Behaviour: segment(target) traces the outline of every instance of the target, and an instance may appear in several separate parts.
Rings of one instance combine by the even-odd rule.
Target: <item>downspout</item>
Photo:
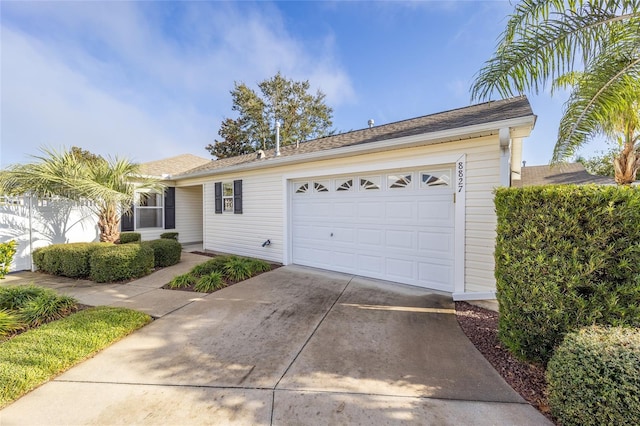
[[[500,185],[506,187],[511,187],[511,166],[510,162],[511,158],[511,145],[510,128],[506,127],[499,130],[499,140],[501,153],[500,156]]]

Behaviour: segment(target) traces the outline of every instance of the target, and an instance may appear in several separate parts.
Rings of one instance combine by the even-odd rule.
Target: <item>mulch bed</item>
[[[528,402],[549,419],[553,421],[547,401],[545,372],[543,367],[518,360],[505,348],[501,344],[498,338],[498,313],[493,311],[478,307],[465,302],[455,302],[457,320],[463,331],[475,346],[513,389],[517,392]]]

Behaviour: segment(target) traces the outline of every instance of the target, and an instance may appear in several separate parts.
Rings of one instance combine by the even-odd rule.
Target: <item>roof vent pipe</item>
[[[276,123],[276,146],[275,157],[280,156],[280,125],[281,125],[279,120],[277,120]]]
[[[374,126],[374,121],[373,119],[369,119],[368,122],[368,127],[371,128]]]

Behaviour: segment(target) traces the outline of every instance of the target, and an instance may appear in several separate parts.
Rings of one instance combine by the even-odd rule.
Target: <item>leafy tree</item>
[[[59,152],[43,148],[41,156],[33,156],[37,161],[32,163],[11,165],[0,172],[0,192],[10,195],[28,194],[46,197],[57,196],[76,201],[89,200],[89,206],[97,215],[100,234],[100,241],[115,242],[119,236],[120,213],[129,211],[134,200],[134,189],[149,189],[158,191],[164,189],[159,181],[141,177],[138,165],[125,159],[106,159],[78,149]]]
[[[576,161],[582,164],[589,173],[594,175],[614,177],[615,173],[613,163],[614,157],[621,151],[617,148],[611,148],[607,151],[599,151],[593,156],[587,158],[582,156],[577,156]]]
[[[516,5],[494,55],[479,72],[471,88],[472,97],[478,99],[488,98],[494,91],[503,96],[511,96],[529,91],[538,93],[550,82],[562,83],[563,78],[571,80],[571,94],[565,106],[552,161],[557,162],[572,156],[576,149],[598,133],[624,135],[621,153],[617,156],[616,181],[621,184],[632,183],[639,164],[636,144],[638,127],[633,112],[637,116],[638,108],[637,87],[640,76],[640,0],[634,0],[523,0]],[[579,78],[571,73],[581,71]]]
[[[269,149],[275,147],[275,120],[281,121],[280,136],[281,147],[297,142],[332,134],[332,109],[325,104],[325,94],[318,90],[315,95],[309,93],[310,87],[309,81],[298,82],[288,79],[277,73],[273,78],[258,83],[259,94],[243,83],[236,83],[232,92],[232,110],[237,112],[238,119],[225,118],[218,133],[222,137],[221,141],[216,140],[214,144],[209,144],[206,148],[212,155],[223,158],[244,154],[260,149]]]

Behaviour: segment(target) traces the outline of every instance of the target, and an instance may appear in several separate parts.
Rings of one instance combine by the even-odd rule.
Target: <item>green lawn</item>
[[[150,322],[151,317],[143,313],[123,308],[97,307],[81,311],[64,318],[27,331],[0,344],[0,409],[35,388]]]

